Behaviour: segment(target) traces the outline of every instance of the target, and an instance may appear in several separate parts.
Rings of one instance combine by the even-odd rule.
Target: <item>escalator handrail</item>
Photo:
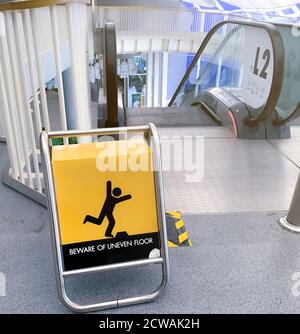
[[[284,47],[281,35],[277,27],[271,23],[261,22],[226,20],[215,25],[206,35],[193,60],[176,90],[168,106],[172,106],[174,102],[197,62],[212,37],[223,25],[228,24],[241,25],[261,28],[267,31],[267,32],[270,37],[273,48],[274,55],[273,74],[273,78],[277,78],[272,83],[269,95],[263,110],[258,116],[254,117],[249,116],[244,122],[249,126],[256,126],[258,123],[267,119],[275,109],[282,87],[284,70]]]
[[[202,107],[203,109],[211,119],[213,119],[218,125],[222,125],[222,121],[221,120],[213,110],[203,101],[195,101],[192,105],[192,106],[196,106],[198,105]]]

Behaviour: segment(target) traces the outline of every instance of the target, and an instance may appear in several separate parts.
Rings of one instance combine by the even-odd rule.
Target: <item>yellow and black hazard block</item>
[[[168,245],[170,248],[177,247],[185,246],[190,247],[192,246],[192,243],[189,237],[185,227],[184,222],[180,213],[181,212],[175,211],[171,211],[173,212],[167,212],[166,215],[167,232],[168,238]]]

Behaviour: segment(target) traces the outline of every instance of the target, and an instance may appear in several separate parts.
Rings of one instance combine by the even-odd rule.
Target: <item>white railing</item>
[[[206,32],[210,30],[212,26],[222,21],[228,19],[226,15],[215,14],[193,11],[183,8],[161,8],[135,7],[95,6],[95,14],[99,27],[103,27],[106,21],[110,21],[114,22],[116,26],[117,36],[117,51],[119,54],[143,52],[196,52],[205,36]]]
[[[159,7],[155,8],[145,7],[129,7],[123,6],[119,7],[115,6],[96,6],[95,11],[98,23],[100,27],[104,26],[105,22],[110,21],[114,22],[117,30],[117,34],[121,34],[125,33],[129,34],[152,35],[164,35],[168,33],[177,34],[175,33],[207,32],[216,24],[229,18],[233,20],[249,20],[252,16],[246,13],[224,12],[197,10],[191,10],[184,8],[169,8]],[[264,20],[268,18],[262,15],[258,19]],[[254,18],[257,18],[258,14],[256,13]]]
[[[2,126],[0,121],[0,142],[3,141],[5,141],[5,136],[3,124]]]
[[[104,26],[105,22],[110,21],[115,23],[117,32],[138,32],[142,34],[164,34],[167,32],[177,33],[175,32],[187,32],[191,31],[191,25],[193,22],[193,14],[191,11],[184,9],[158,8],[136,7],[127,7],[123,6],[119,7],[109,6],[108,7],[102,6],[95,7],[98,21],[100,27]]]
[[[21,9],[0,11],[0,136],[5,133],[10,163],[9,177],[41,193],[43,192],[43,178],[40,163],[39,136],[43,128],[47,130],[68,130],[67,114],[72,112],[75,120],[74,129],[91,129],[90,97],[88,73],[88,37],[92,35],[89,30],[90,9],[87,8],[87,1],[73,3],[65,1],[65,5],[28,9]],[[72,79],[68,84],[72,84],[73,110],[67,110],[64,92],[63,72],[70,69]],[[58,110],[50,106],[45,83],[56,77],[57,87]]]
[[[227,19],[244,21],[249,20],[271,21],[275,19],[293,23],[296,19],[300,17],[300,10],[296,8],[298,12],[293,16],[284,15],[279,12],[275,13],[271,13],[256,10],[242,11],[227,11],[203,10],[191,10],[184,8],[169,8],[159,7],[153,8],[149,7],[111,6],[96,6],[95,10],[99,26],[103,27],[106,21],[111,21],[115,23],[118,35],[123,34],[134,35],[137,33],[140,35],[164,35],[168,33],[176,34],[177,33],[202,32],[207,32],[216,24]]]
[[[115,23],[117,32],[117,52],[120,54],[144,52],[176,52],[191,53],[196,52],[208,31],[215,25],[226,20],[233,20],[246,21],[254,18],[254,14],[228,12],[204,11],[190,10],[183,8],[159,8],[115,6],[95,6],[95,14],[99,27],[103,27],[106,22],[111,21]],[[255,18],[261,20],[267,20],[269,17],[262,15],[255,14]]]

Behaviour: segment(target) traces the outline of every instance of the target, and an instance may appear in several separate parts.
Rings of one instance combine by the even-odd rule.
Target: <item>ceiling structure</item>
[[[279,16],[295,17],[296,18],[300,17],[300,0],[263,0],[265,1],[257,0],[181,0],[181,3],[186,7],[191,9],[192,8],[200,10],[206,10],[220,12],[229,11],[227,12],[248,13],[258,13],[271,14]]]

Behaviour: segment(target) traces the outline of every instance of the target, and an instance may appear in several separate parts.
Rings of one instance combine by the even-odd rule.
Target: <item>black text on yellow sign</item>
[[[85,143],[74,145],[52,147],[52,163],[58,212],[61,241],[63,253],[65,270],[72,270],[154,257],[159,257],[159,243],[158,224],[156,204],[154,175],[152,170],[134,171],[130,169],[123,171],[108,170],[102,172],[97,166],[97,156],[105,154],[109,157],[114,156],[117,164],[121,158],[123,165],[125,159],[131,159],[134,154],[140,159],[144,156],[151,162],[151,149],[144,140],[140,139],[134,150],[129,149],[122,155],[116,154],[118,146],[125,144],[121,141],[109,142],[105,145],[106,152],[96,143]]]

